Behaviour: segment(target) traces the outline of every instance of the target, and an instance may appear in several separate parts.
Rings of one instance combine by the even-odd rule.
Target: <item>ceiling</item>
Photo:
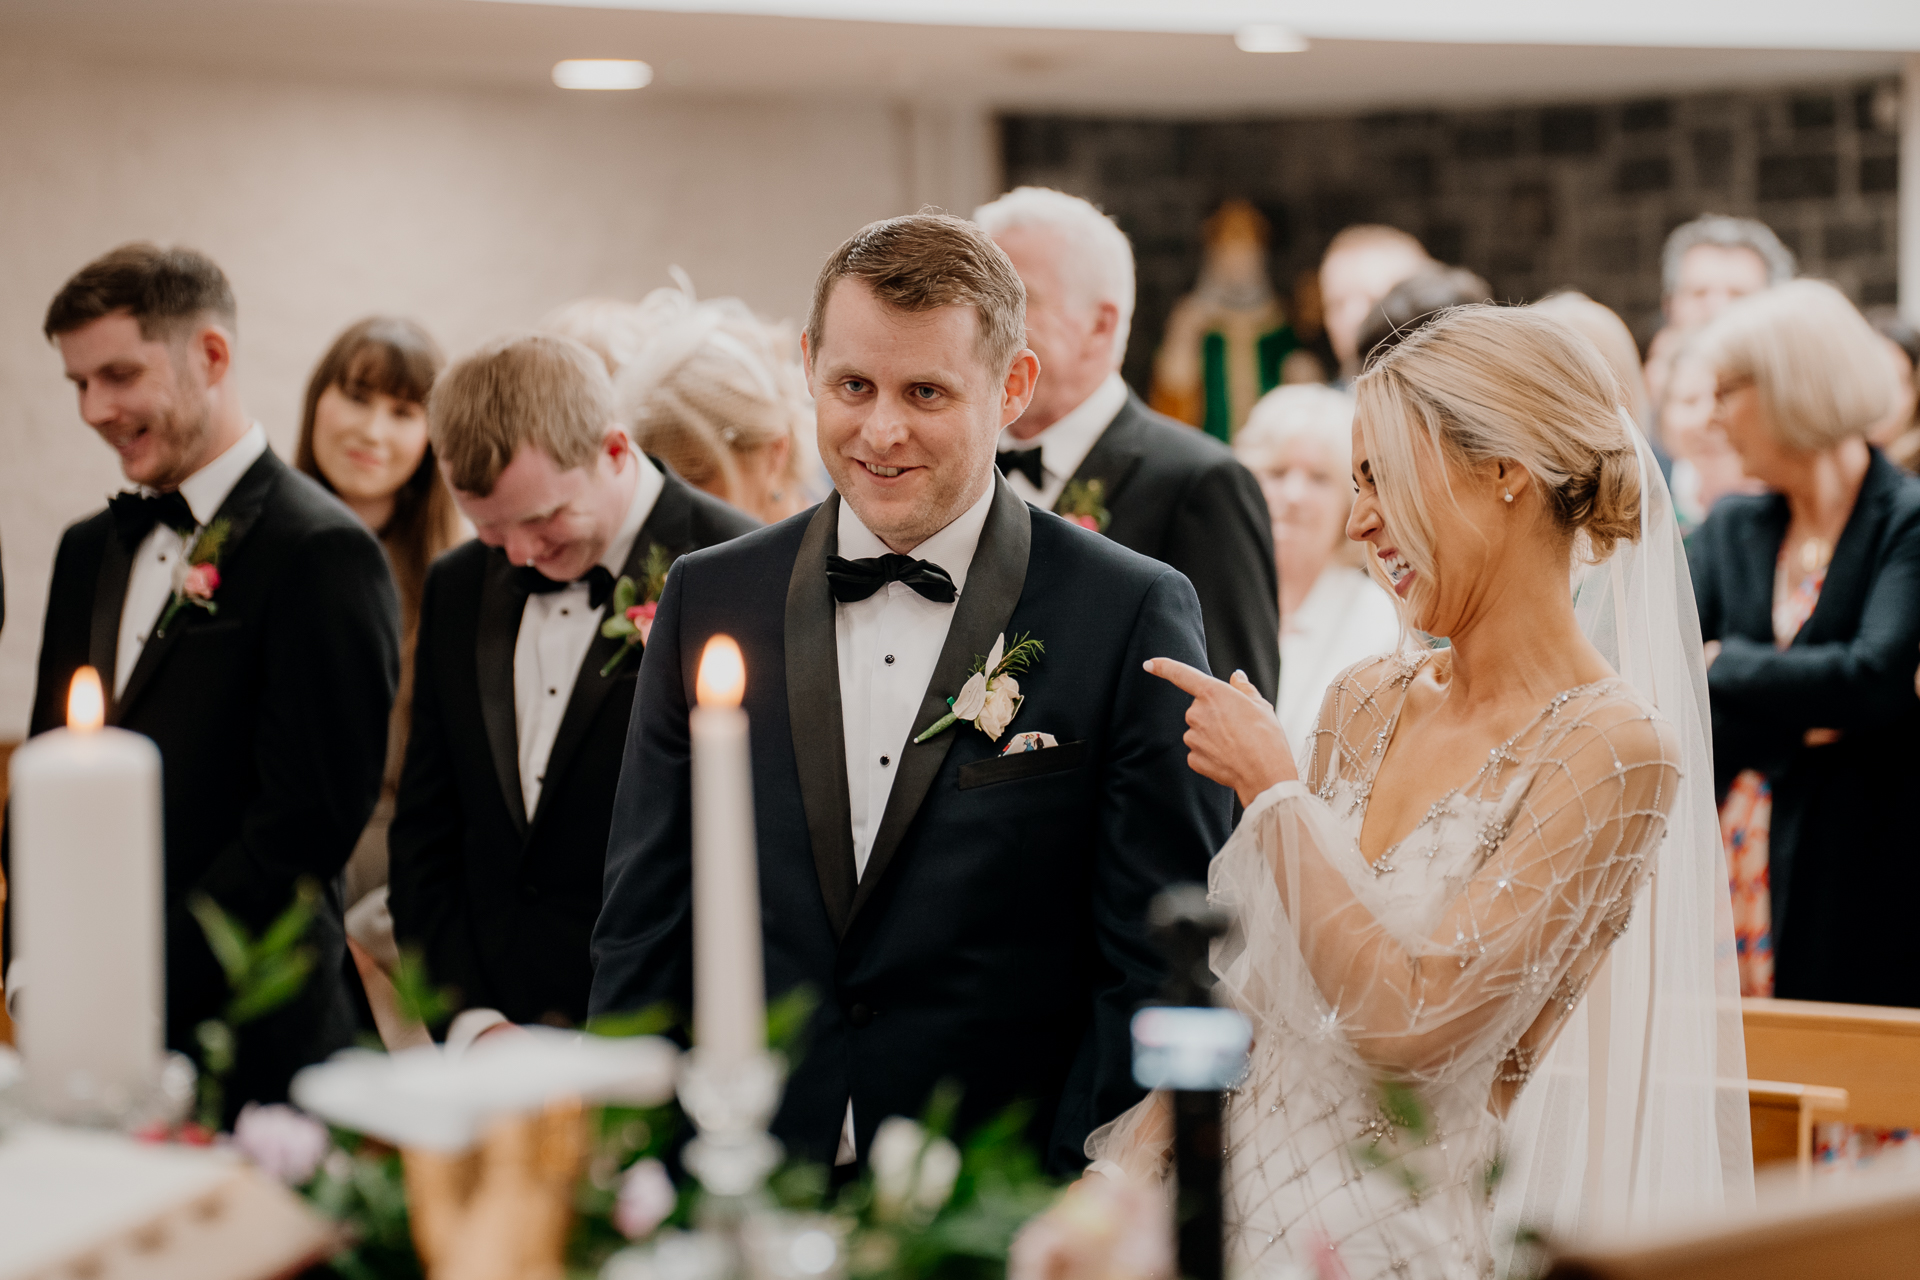
[[[551,94],[550,65],[563,57],[640,58],[656,69],[650,96],[874,99],[1127,114],[1289,113],[1610,97],[1893,74],[1903,62],[1890,37],[1920,45],[1920,3],[1900,0],[1871,48],[1655,47],[1633,43],[1618,22],[1563,34],[1546,22],[1517,20],[1499,28],[1534,42],[1493,42],[1490,22],[1506,0],[1478,0],[1461,11],[1477,21],[1436,26],[1433,0],[1383,0],[1319,14],[1288,0],[1185,0],[1216,29],[1199,31],[1073,30],[767,16],[765,11],[876,12],[878,0],[658,0],[681,11],[636,10],[622,0],[562,4],[458,0],[0,0],[0,49],[106,62],[506,88]],[[1239,13],[1271,10],[1313,37],[1311,50],[1296,54],[1242,54],[1225,32]],[[1831,0],[1817,8],[1792,0],[1793,12],[1835,15],[1822,29],[1847,35],[1886,0]],[[889,12],[951,18],[956,7],[945,0],[886,0]],[[1726,23],[1727,39],[1792,39],[1794,28]],[[1352,37],[1355,33],[1448,35],[1443,43]],[[1721,11],[1722,0],[1661,5],[1681,14]],[[1787,0],[1740,0],[1746,13],[1786,10]],[[1616,0],[1615,9],[1633,16],[1655,0]],[[1040,9],[1083,6],[1090,0],[1031,0]],[[1702,38],[1696,22],[1672,28],[1671,39]],[[1133,0],[1140,12],[1184,0]],[[1541,43],[1599,36],[1619,43]],[[1013,0],[980,0],[988,12]]]

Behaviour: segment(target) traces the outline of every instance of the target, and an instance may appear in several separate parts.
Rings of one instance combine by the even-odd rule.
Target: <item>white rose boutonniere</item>
[[[951,711],[912,739],[915,744],[927,741],[961,721],[971,723],[995,741],[1003,734],[1024,700],[1014,673],[1028,671],[1034,660],[1044,654],[1044,644],[1027,636],[1017,636],[1010,649],[1003,634],[997,638],[990,654],[983,660],[977,660],[973,672],[958,694],[949,699]]]

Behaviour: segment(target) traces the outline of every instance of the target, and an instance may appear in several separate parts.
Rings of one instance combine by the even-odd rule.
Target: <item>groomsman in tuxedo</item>
[[[345,940],[338,877],[377,800],[398,668],[398,599],[387,561],[375,537],[336,498],[277,459],[241,404],[236,367],[236,309],[228,281],[216,263],[190,250],[131,243],[91,263],[66,283],[49,307],[44,327],[78,392],[80,415],[115,452],[133,489],[64,532],[54,565],[31,722],[33,734],[65,724],[69,683],[83,664],[98,669],[108,700],[107,722],[147,735],[163,758],[167,1043],[197,1055],[196,1026],[222,1013],[230,989],[187,904],[202,893],[257,932],[287,907],[304,879],[322,890],[306,940],[315,960],[301,992],[280,1010],[241,1028],[227,1104],[284,1099],[291,1073],[352,1042],[355,1024],[343,978]],[[32,957],[24,957],[26,1004],[32,1003]]]
[[[1088,1132],[1139,1098],[1130,1072],[1129,1017],[1162,978],[1144,923],[1149,900],[1170,884],[1200,880],[1228,831],[1230,796],[1185,767],[1185,698],[1141,669],[1155,654],[1204,661],[1200,608],[1182,574],[1022,502],[994,470],[995,439],[1028,405],[1040,367],[1025,342],[1023,290],[1009,260],[972,222],[928,213],[870,224],[833,254],[818,279],[804,342],[823,456],[838,493],[810,512],[682,561],[668,582],[642,675],[608,845],[607,896],[594,937],[596,1013],[691,1002],[689,711],[701,649],[715,633],[735,637],[745,658],[767,991],[808,987],[820,1001],[773,1127],[792,1153],[841,1165],[863,1160],[883,1119],[920,1113],[940,1080],[959,1082],[963,1129],[1022,1099],[1035,1106],[1030,1130],[1056,1172],[1080,1168]],[[1000,654],[1000,638],[1032,659],[977,696],[961,696],[976,663]]]
[[[1018,497],[1097,527],[1115,542],[1180,570],[1194,586],[1204,612],[1208,665],[1222,679],[1241,669],[1269,701],[1277,696],[1279,664],[1278,582],[1268,510],[1258,482],[1223,445],[1201,432],[1149,410],[1120,378],[1135,300],[1134,264],[1130,244],[1116,224],[1084,199],[1047,189],[1022,187],[977,210],[974,216],[1012,260],[1027,289],[1027,343],[1040,359],[1041,377],[1030,406],[1002,433],[998,462]]]
[[[504,1022],[578,1024],[586,1017],[590,981],[589,938],[600,908],[608,825],[650,609],[649,570],[757,527],[758,522],[691,486],[637,450],[616,418],[613,388],[600,358],[565,336],[530,334],[495,341],[446,369],[431,392],[428,414],[432,445],[457,503],[479,536],[437,560],[426,582],[416,654],[413,725],[392,828],[390,903],[397,940],[422,947],[430,980],[456,988],[466,1009],[448,1030],[458,1044]],[[634,609],[631,635],[603,635],[603,621],[626,622]],[[633,600],[623,609],[613,604],[619,581],[632,583]]]

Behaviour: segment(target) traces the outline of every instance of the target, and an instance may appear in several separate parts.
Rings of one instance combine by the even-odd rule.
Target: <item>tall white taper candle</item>
[[[721,1063],[740,1060],[765,1049],[765,1007],[757,865],[747,715],[741,708],[745,679],[743,658],[735,641],[724,635],[712,637],[703,653],[696,683],[697,705],[691,714],[694,968],[694,1038],[703,1055]]]
[[[98,673],[82,667],[69,692],[69,728],[53,730],[25,742],[10,758],[10,791],[15,957],[24,960],[18,1038],[33,1096],[54,1118],[99,1123],[121,1119],[152,1090],[161,1061],[163,1037],[161,757],[149,738],[103,724],[103,698]]]

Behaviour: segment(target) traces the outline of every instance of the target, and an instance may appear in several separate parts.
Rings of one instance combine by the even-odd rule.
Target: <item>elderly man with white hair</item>
[[[974,218],[1009,256],[1027,288],[1028,345],[1040,359],[1041,374],[1030,407],[1002,435],[998,460],[1016,494],[1177,569],[1192,582],[1202,606],[1209,663],[1217,675],[1241,669],[1269,701],[1276,696],[1279,680],[1279,591],[1268,510],[1258,482],[1218,440],[1148,409],[1120,377],[1135,300],[1134,261],[1126,236],[1113,221],[1084,199],[1049,189],[1022,186],[975,211]]]

